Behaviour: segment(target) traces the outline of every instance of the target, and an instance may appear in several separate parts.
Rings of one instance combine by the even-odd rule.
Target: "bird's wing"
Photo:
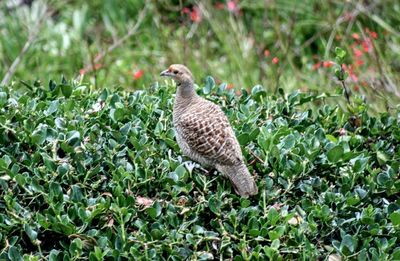
[[[201,156],[220,164],[236,164],[243,161],[241,150],[234,133],[227,118],[221,109],[216,105],[210,102],[204,102],[191,112],[187,112],[182,116],[177,124],[177,129],[182,137],[192,150]]]

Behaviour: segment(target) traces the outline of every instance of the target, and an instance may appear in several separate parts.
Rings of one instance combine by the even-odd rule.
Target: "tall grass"
[[[295,89],[332,91],[338,85],[332,78],[332,71],[322,66],[324,61],[332,60],[335,46],[343,47],[349,54],[346,63],[354,75],[348,83],[352,91],[365,96],[379,111],[395,106],[400,94],[399,84],[400,16],[400,3],[394,0],[384,1],[318,1],[314,0],[298,1],[188,1],[92,1],[83,3],[79,1],[46,1],[36,0],[30,5],[12,5],[13,1],[0,1],[0,79],[4,76],[23,49],[30,36],[37,31],[37,34],[12,75],[17,87],[20,79],[31,80],[41,79],[45,81],[62,76],[78,77],[80,72],[99,88],[117,83],[127,88],[136,89],[156,80],[159,72],[171,63],[184,63],[190,66],[198,82],[209,74],[233,87],[239,89],[261,84],[271,92],[279,87],[289,90]],[[364,53],[362,43],[368,40],[372,46]],[[137,24],[139,13],[145,9],[144,20]],[[121,39],[125,39],[108,53],[107,49]],[[134,34],[126,36],[135,25],[139,28]],[[362,55],[355,53],[356,49],[363,51]],[[376,34],[376,38],[371,38],[371,32]]]

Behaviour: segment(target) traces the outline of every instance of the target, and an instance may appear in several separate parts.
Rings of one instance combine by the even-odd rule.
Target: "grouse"
[[[184,155],[199,163],[203,166],[217,169],[221,174],[230,180],[236,193],[243,197],[247,197],[258,193],[258,189],[244,162],[242,152],[233,130],[226,116],[219,106],[199,96],[195,90],[193,76],[189,69],[183,65],[179,64],[172,64],[168,69],[163,71],[160,75],[170,77],[177,83],[177,90],[174,103],[173,112],[173,122],[176,132],[176,139],[178,144]]]

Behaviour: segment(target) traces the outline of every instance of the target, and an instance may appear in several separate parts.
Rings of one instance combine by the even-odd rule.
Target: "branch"
[[[83,70],[87,72],[92,70],[95,69],[94,65],[100,62],[107,54],[112,52],[112,51],[120,46],[132,36],[136,33],[143,21],[147,12],[148,7],[147,3],[144,8],[140,11],[138,18],[135,25],[129,29],[127,33],[122,37],[118,39],[115,40],[111,46],[110,46],[105,50],[100,51],[96,56],[91,62],[91,64],[85,66]]]
[[[28,38],[24,45],[22,49],[11,65],[8,69],[5,75],[0,84],[4,86],[7,85],[14,74],[18,66],[29,49],[37,38],[38,34],[39,33],[45,19],[49,16],[51,16],[52,12],[47,12],[47,10],[45,10],[32,31],[30,32],[29,33]]]
[[[342,80],[340,81],[344,90],[345,96],[346,99],[348,104],[350,105],[350,95],[348,90],[345,84],[344,80]]]
[[[257,155],[249,148],[247,148],[250,154],[257,160],[264,165],[266,163]]]

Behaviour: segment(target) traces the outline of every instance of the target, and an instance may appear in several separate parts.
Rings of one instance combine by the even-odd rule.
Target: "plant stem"
[[[7,85],[14,74],[18,66],[29,49],[33,43],[37,38],[39,32],[46,17],[51,16],[52,12],[47,12],[47,10],[45,10],[32,31],[30,32],[29,33],[28,38],[20,52],[11,65],[8,69],[5,75],[0,84],[0,85],[4,86]]]
[[[349,105],[350,103],[350,95],[346,86],[344,82],[344,80],[342,80],[341,83],[345,93],[345,97],[348,103]]]
[[[127,33],[122,37],[118,39],[115,40],[112,45],[111,45],[105,50],[100,51],[93,60],[92,58],[91,60],[91,64],[87,65],[84,69],[86,72],[95,69],[95,64],[99,63],[106,55],[123,44],[126,41],[137,32],[145,17],[147,12],[148,6],[148,4],[146,4],[139,14],[135,25],[129,29]]]

